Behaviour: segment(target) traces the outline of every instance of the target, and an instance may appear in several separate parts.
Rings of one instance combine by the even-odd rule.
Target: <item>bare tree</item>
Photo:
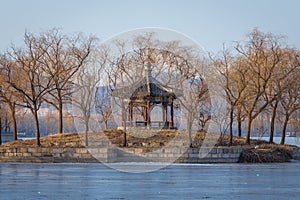
[[[90,54],[95,38],[91,37],[90,38],[86,38],[79,34],[74,37],[70,37],[65,35],[62,35],[59,30],[53,29],[45,33],[41,34],[40,38],[42,38],[41,49],[44,53],[42,60],[45,70],[46,75],[53,80],[53,90],[49,91],[44,100],[48,103],[52,105],[58,112],[58,133],[63,133],[63,105],[66,103],[70,103],[70,98],[73,91],[73,78],[85,62]]]
[[[298,67],[294,72],[294,73],[289,76],[288,80],[289,86],[283,91],[280,103],[281,103],[282,107],[283,107],[284,115],[285,116],[283,125],[282,129],[281,144],[285,144],[285,138],[287,126],[290,118],[295,111],[300,110],[300,85],[299,81],[300,75],[300,68]]]
[[[247,123],[246,138],[245,142],[250,145],[251,126],[253,121],[270,103],[274,101],[277,94],[274,94],[275,96],[270,96],[266,95],[267,88],[273,77],[275,72],[279,65],[281,59],[282,53],[279,42],[278,38],[271,34],[265,34],[255,29],[249,36],[249,41],[243,46],[239,44],[236,47],[237,52],[243,56],[246,61],[245,67],[249,69],[246,75],[249,79],[246,90],[245,90],[247,94],[244,99],[243,108],[246,113],[247,117]]]
[[[263,111],[253,120],[252,125],[252,129],[255,134],[260,138],[264,136],[268,133],[269,129],[269,111],[270,110],[266,109]]]
[[[181,81],[181,88],[183,88],[184,92],[183,96],[179,99],[181,107],[183,107],[182,111],[186,110],[187,120],[187,129],[189,134],[190,148],[194,147],[193,146],[192,131],[192,127],[195,120],[199,120],[199,117],[201,117],[201,110],[203,107],[204,103],[210,103],[209,96],[209,91],[207,86],[204,80],[201,76],[200,74],[192,74],[196,76],[194,77],[190,77],[185,80],[186,81]],[[207,115],[210,116],[210,113]]]
[[[1,101],[7,105],[10,111],[11,117],[13,124],[13,136],[14,140],[18,140],[17,131],[16,111],[16,106],[18,98],[19,98],[12,87],[8,84],[6,83],[7,79],[7,78],[5,75],[5,71],[4,67],[10,65],[9,62],[11,62],[4,57],[2,57],[0,63],[1,68],[0,75],[0,97]]]
[[[74,93],[73,92],[72,104],[79,112],[76,117],[84,124],[85,143],[87,147],[89,143],[88,138],[88,134],[90,127],[91,116],[97,114],[93,111],[95,111],[95,105],[97,88],[101,80],[102,76],[102,70],[106,64],[107,60],[107,50],[103,47],[98,47],[98,49],[92,49],[91,54],[84,66],[82,66],[77,75],[76,80],[76,89]]]
[[[2,143],[2,117],[0,114],[0,146]],[[0,101],[0,110],[2,113],[2,106]]]
[[[95,90],[99,80],[95,80],[95,77],[84,70],[80,70],[82,71],[77,75],[78,84],[76,92],[74,94],[73,101],[73,105],[77,107],[79,109],[80,113],[75,117],[78,117],[83,123],[85,128],[84,133],[85,131],[85,145],[88,146],[88,136],[90,120],[95,99],[95,94],[96,90]]]
[[[230,138],[229,145],[232,145],[233,133],[234,114],[236,110],[238,114],[239,128],[241,125],[240,119],[241,109],[241,104],[243,100],[248,82],[246,75],[249,68],[244,67],[244,60],[240,57],[236,57],[238,58],[233,57],[229,51],[224,49],[221,58],[214,60],[214,63],[217,69],[218,75],[220,78],[219,83],[224,91],[224,97],[229,106],[229,130]],[[238,134],[241,134],[240,130]]]
[[[270,138],[268,142],[273,143],[274,132],[275,128],[275,122],[278,111],[277,112],[278,106],[279,104],[282,99],[282,98],[286,99],[285,96],[286,94],[283,95],[284,91],[294,86],[294,82],[290,79],[291,75],[293,78],[295,70],[297,75],[297,68],[299,68],[299,53],[293,49],[287,48],[282,48],[281,51],[282,51],[282,55],[279,63],[278,64],[279,67],[275,70],[268,87],[266,89],[266,95],[267,95],[274,99],[274,101],[269,103],[272,111],[271,113],[270,128]]]
[[[203,104],[203,105],[199,113],[199,117],[197,118],[198,124],[200,129],[198,130],[203,131],[204,131],[206,126],[207,126],[208,123],[211,119],[211,107],[212,107],[210,102],[208,101],[207,100],[207,105]]]
[[[111,118],[112,115],[111,100],[112,97],[110,96],[109,89],[107,86],[102,86],[104,87],[98,87],[96,93],[96,103],[95,108],[96,106],[96,112],[100,115],[99,118],[99,122],[103,124],[104,124],[106,130],[108,127],[108,123]]]
[[[230,123],[229,112],[230,109],[225,109],[225,112],[224,109],[224,104],[225,102],[219,99],[217,99],[219,100],[213,103],[211,112],[212,116],[212,124],[213,130],[220,133],[221,135],[221,136],[227,133],[229,128]],[[220,110],[223,110],[221,113]]]
[[[6,83],[10,85],[14,89],[17,94],[21,96],[23,101],[24,101],[23,106],[29,108],[33,115],[35,124],[36,132],[36,137],[37,145],[40,146],[40,134],[38,112],[39,109],[43,100],[43,97],[52,89],[53,77],[47,77],[44,70],[45,69],[41,59],[44,56],[45,52],[40,46],[41,42],[41,38],[37,37],[32,34],[26,32],[24,37],[25,47],[21,49],[12,48],[12,52],[8,54],[9,58],[13,61],[8,63],[5,67],[5,74],[7,77]]]
[[[236,110],[237,127],[238,131],[238,137],[242,137],[242,124],[245,120],[245,116],[246,117],[244,110],[243,112],[243,108],[242,103],[239,103]]]

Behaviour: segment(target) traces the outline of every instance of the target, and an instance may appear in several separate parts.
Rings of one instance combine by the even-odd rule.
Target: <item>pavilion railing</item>
[[[144,127],[157,128],[170,128],[170,123],[168,120],[167,122],[161,121],[151,121],[148,125],[147,122],[143,121],[135,121],[129,122],[131,121],[126,121],[126,126],[129,127],[144,128]],[[122,126],[124,126],[124,122],[123,121]]]

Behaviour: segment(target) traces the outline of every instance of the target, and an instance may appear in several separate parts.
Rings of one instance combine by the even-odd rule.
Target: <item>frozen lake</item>
[[[21,163],[0,163],[0,199],[99,199],[177,199],[299,199],[300,195],[300,163],[270,164],[257,164],[253,165],[239,164],[213,164],[197,165],[181,164],[171,165],[160,170],[148,173],[132,173],[120,172],[101,164],[53,164],[45,163],[41,164]],[[144,167],[148,163],[134,164],[124,164],[120,163],[115,165],[124,165],[124,167]]]
[[[286,137],[285,140],[285,144],[288,144],[298,146],[300,147],[300,137]],[[280,144],[281,140],[281,137],[274,137],[273,139],[274,143]],[[269,137],[250,137],[253,139],[259,139],[269,141]]]

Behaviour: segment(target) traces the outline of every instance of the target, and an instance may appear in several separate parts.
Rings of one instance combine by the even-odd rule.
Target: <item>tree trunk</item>
[[[58,117],[58,133],[63,133],[63,106],[62,101],[59,101],[58,112],[59,116]]]
[[[281,139],[281,143],[282,145],[285,144],[285,140],[286,130],[288,123],[289,119],[289,115],[287,114],[285,118],[285,120],[283,125]]]
[[[62,93],[61,89],[57,89],[58,99],[58,133],[63,133],[63,103],[62,96],[61,91]],[[59,88],[59,86],[56,87]]]
[[[278,102],[279,101],[276,101],[274,106],[272,108],[272,114],[270,128],[270,134],[269,143],[273,143],[274,133],[275,121],[277,112]]]
[[[15,141],[18,140],[17,131],[17,125],[16,116],[15,105],[16,107],[15,103],[10,103],[8,104],[10,109],[12,119],[13,127],[13,137]]]
[[[0,146],[2,143],[2,118],[0,116]]]
[[[246,134],[246,138],[245,142],[246,144],[250,144],[250,140],[251,132],[252,119],[251,115],[248,115],[247,127]]]
[[[13,132],[15,142],[17,139],[18,141],[17,130],[17,125],[16,116],[15,109],[10,110],[12,111],[11,115],[12,114],[13,127],[14,133]]]
[[[106,119],[104,125],[105,123],[105,129],[109,128],[108,127],[108,121]]]
[[[89,128],[88,121],[86,121],[85,124],[85,146],[88,146],[89,142],[88,141],[88,134]]]
[[[238,119],[237,123],[238,121],[238,137],[242,137],[242,123],[241,119]]]
[[[233,145],[232,144],[233,136],[233,122],[234,114],[233,116],[234,113],[233,108],[231,108],[230,113],[230,122],[229,127],[230,125],[229,129],[230,127],[230,135],[229,146]]]
[[[123,131],[124,138],[123,145],[125,148],[127,145],[127,135],[126,130],[127,132],[126,128],[127,130],[126,122],[127,120],[126,115],[126,111],[123,99],[122,102],[122,116],[123,114],[122,119],[124,120]]]
[[[242,124],[241,113],[241,109],[238,109],[237,117],[238,127],[238,137],[241,137],[242,135]]]
[[[126,147],[127,145],[127,137],[126,130],[125,126],[126,126],[125,124],[123,132],[124,138],[123,146]]]
[[[5,123],[4,132],[8,133],[9,131],[10,133],[10,127],[7,114],[6,113],[5,119]]]
[[[192,148],[193,148],[193,146],[192,141],[193,143],[192,136],[192,125],[193,121],[192,118],[192,114],[190,114],[191,112],[190,113],[189,111],[187,124],[188,128],[187,126],[189,138],[189,147]]]
[[[40,136],[39,121],[38,116],[37,109],[33,109],[35,110],[32,110],[34,117],[35,122],[36,134],[36,143],[39,147],[41,145],[40,142]]]

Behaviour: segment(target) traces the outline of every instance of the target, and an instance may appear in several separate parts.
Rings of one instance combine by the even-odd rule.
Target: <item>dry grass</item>
[[[127,142],[129,148],[140,147],[147,147],[158,148],[173,143],[177,145],[184,145],[189,142],[188,139],[188,134],[186,131],[172,130],[128,130],[127,135]],[[41,146],[46,147],[50,147],[54,146],[61,147],[84,147],[84,137],[83,133],[68,133],[66,134],[58,134],[50,135],[45,137],[41,137]],[[229,136],[227,135],[214,134],[214,133],[199,132],[194,131],[192,134],[193,140],[193,147],[198,148],[204,145],[225,146],[229,146]],[[116,146],[123,147],[124,137],[123,131],[115,129],[106,129],[105,131],[99,131],[89,132],[89,141],[100,141],[107,140]],[[232,146],[236,146],[259,147],[259,149],[268,149],[285,148],[290,150],[294,147],[288,145],[269,144],[267,141],[257,140],[251,140],[251,145],[245,145],[245,139],[234,136]],[[30,140],[22,140],[12,141],[4,144],[1,146],[36,146],[36,139]],[[213,138],[214,143],[210,143],[206,144],[208,138]],[[138,135],[140,137],[134,137]],[[150,135],[150,137],[146,137]]]
[[[42,148],[43,147],[83,147],[83,144],[78,134],[79,133],[70,133],[66,134],[55,134],[44,137],[41,137],[41,140],[40,140]],[[29,140],[22,140],[12,141],[4,144],[1,146],[10,147],[22,147],[27,146],[34,147],[38,145],[36,145],[36,141],[35,139],[31,139]]]

